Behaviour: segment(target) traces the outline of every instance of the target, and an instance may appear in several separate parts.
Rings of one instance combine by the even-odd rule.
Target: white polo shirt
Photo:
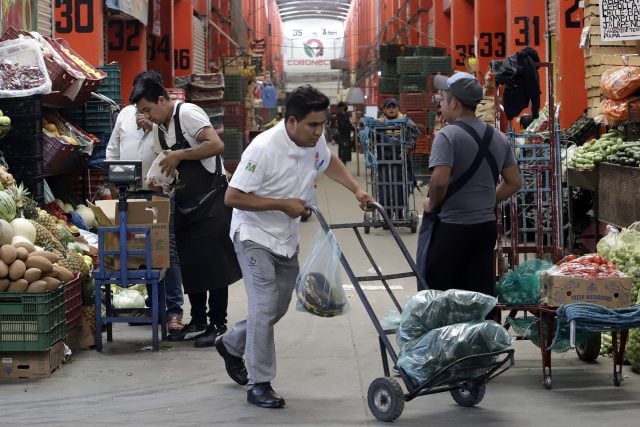
[[[245,150],[229,185],[246,193],[253,193],[259,196],[276,199],[298,198],[304,200],[313,184],[316,176],[327,168],[331,159],[331,153],[322,135],[315,147],[305,148],[297,146],[289,137],[285,128],[285,122],[281,121],[275,126],[257,136]],[[288,257],[294,256],[298,247],[299,238],[298,234],[299,218],[292,219],[282,211],[247,211],[234,209],[230,229],[231,239],[238,230],[240,240],[250,240],[268,248],[276,254]]]
[[[182,103],[180,110],[180,122],[182,133],[186,140],[193,149],[202,143],[197,140],[197,136],[203,128],[212,126],[209,118],[202,108],[194,104],[188,103]],[[175,131],[175,115],[178,103],[174,101],[174,110],[168,128],[164,129],[165,133],[165,140],[168,147],[172,147],[176,142]],[[216,173],[215,156],[199,160],[205,168],[212,173]],[[163,151],[158,137],[159,127],[155,123],[153,127],[154,143],[154,149],[157,154]],[[225,173],[223,167],[221,173]],[[220,160],[223,162],[222,155]]]

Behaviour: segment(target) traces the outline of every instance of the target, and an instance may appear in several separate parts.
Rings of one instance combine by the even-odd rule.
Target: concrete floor
[[[287,400],[286,408],[279,410],[262,409],[246,403],[246,389],[232,382],[226,375],[222,361],[214,349],[195,349],[191,342],[167,343],[156,353],[147,350],[151,335],[148,327],[114,326],[114,342],[105,344],[103,354],[91,350],[78,352],[49,379],[0,383],[0,426],[27,425],[31,426],[158,425],[187,426],[213,425],[364,426],[380,424],[368,410],[367,391],[370,383],[382,374],[379,348],[375,330],[355,292],[348,291],[350,309],[346,315],[327,319],[296,311],[295,304],[276,328],[278,375],[272,385]],[[613,363],[605,357],[590,365],[579,361],[574,352],[553,355],[553,390],[541,387],[541,360],[539,350],[528,341],[519,341],[514,344],[517,365],[488,384],[485,399],[476,407],[464,408],[457,405],[448,393],[420,397],[406,404],[404,412],[394,424],[402,426],[637,426],[640,418],[640,377],[624,366],[624,382],[620,388],[612,384]],[[360,221],[362,216],[351,193],[323,176],[318,186],[319,206],[330,223]],[[373,229],[365,240],[384,272],[407,271],[402,256],[386,230]],[[356,274],[363,275],[370,267],[351,232],[340,231],[337,236],[345,256]],[[240,282],[230,288],[229,323],[242,319],[246,311],[246,300],[243,286]],[[393,307],[385,292],[373,289],[366,292],[379,317],[384,317]],[[301,261],[305,258],[319,222],[314,218],[301,226]],[[401,301],[415,292],[413,280],[398,280],[391,284],[403,288],[394,292]],[[415,251],[417,236],[405,228],[399,231],[411,253]]]

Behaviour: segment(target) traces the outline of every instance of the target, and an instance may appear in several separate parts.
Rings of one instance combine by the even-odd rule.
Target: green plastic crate
[[[452,69],[451,58],[450,56],[414,56],[412,57],[398,57],[397,64],[398,74],[404,75],[407,74],[428,74],[440,72],[446,74],[450,74]]]
[[[225,83],[223,101],[238,101],[243,102],[245,98],[245,81],[243,76],[229,75],[225,75],[224,78]]]
[[[400,76],[399,81],[399,90],[401,93],[412,92],[427,92],[427,76],[420,74],[406,74]]]
[[[64,338],[66,334],[64,287],[60,287],[55,290],[42,293],[0,293],[0,352],[7,351],[45,351],[58,341]]]
[[[398,93],[398,77],[384,77],[384,76],[380,78],[379,87],[379,93]]]
[[[447,53],[445,48],[430,46],[416,46],[414,54],[416,56],[443,56]]]
[[[224,153],[224,159],[233,161],[240,160],[242,153],[244,149],[244,133],[237,131],[232,131],[225,129],[224,133],[222,138],[224,143],[225,148]]]
[[[396,78],[397,76],[397,62],[393,61],[394,62],[381,60],[380,62],[379,60],[379,69],[383,77],[392,77]]]

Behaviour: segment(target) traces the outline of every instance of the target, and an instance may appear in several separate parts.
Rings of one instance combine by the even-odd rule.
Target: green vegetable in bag
[[[512,305],[537,305],[540,301],[540,275],[553,266],[553,264],[547,261],[535,259],[526,261],[519,265],[515,270],[507,272],[501,279],[496,288],[496,292],[499,302]]]

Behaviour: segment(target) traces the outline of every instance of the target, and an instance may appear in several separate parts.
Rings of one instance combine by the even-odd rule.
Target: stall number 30
[[[55,20],[55,32],[61,34],[68,34],[73,32],[80,33],[90,33],[94,31],[94,0],[55,0],[54,6],[60,10],[60,20]]]

